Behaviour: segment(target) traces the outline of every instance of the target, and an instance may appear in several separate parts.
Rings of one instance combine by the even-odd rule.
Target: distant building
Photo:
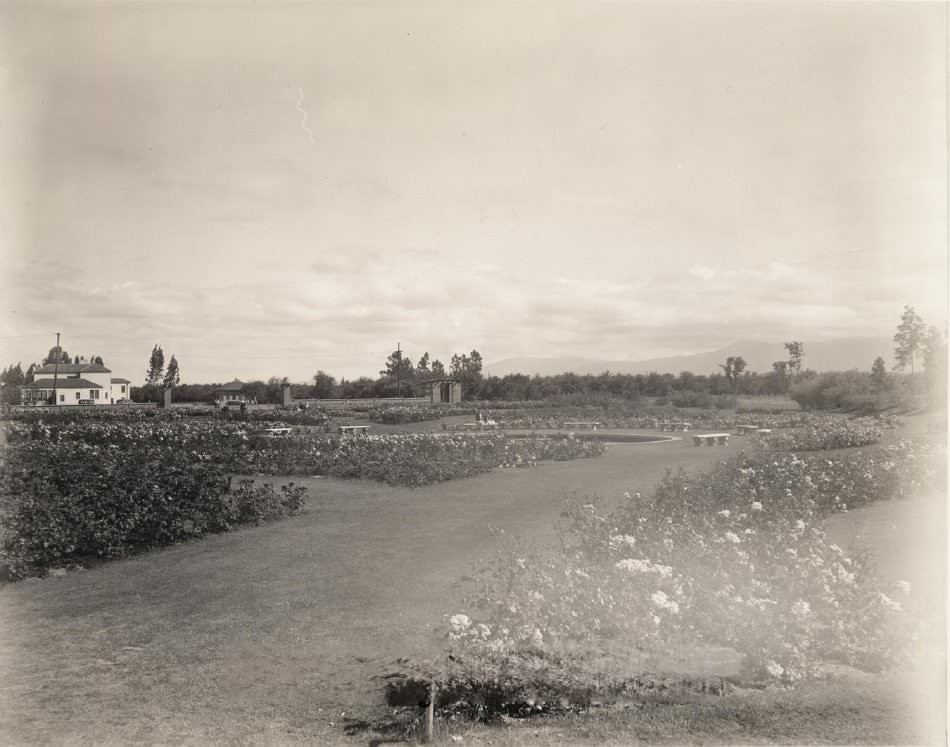
[[[34,370],[34,381],[22,387],[23,404],[53,404],[54,392],[56,405],[76,405],[81,404],[106,405],[130,398],[131,383],[128,379],[111,377],[112,371],[101,364],[82,361],[77,363],[46,364]]]
[[[222,386],[214,391],[215,404],[220,407],[231,406],[239,406],[242,404],[249,404],[254,401],[253,397],[247,394],[244,389],[245,385],[237,379],[231,382]]]
[[[462,383],[460,379],[446,378],[435,379],[429,380],[428,384],[430,387],[430,402],[438,404],[451,404],[460,403],[462,399]]]

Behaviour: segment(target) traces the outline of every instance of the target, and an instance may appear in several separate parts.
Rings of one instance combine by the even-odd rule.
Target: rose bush
[[[759,437],[762,443],[768,448],[783,451],[817,451],[870,445],[879,441],[883,435],[882,425],[886,425],[888,421],[878,418],[859,418],[847,419],[842,417],[810,415],[806,425],[784,432],[767,434]]]
[[[235,524],[256,523],[297,513],[303,508],[303,487],[287,485],[278,494],[269,485],[242,484],[235,492],[229,492],[229,480],[222,469],[192,452],[145,443],[106,444],[69,440],[56,441],[33,439],[11,444],[0,450],[0,560],[14,578],[35,573],[55,563],[82,556],[117,557],[139,550],[163,546],[205,533],[225,531]]]
[[[161,450],[180,450],[198,461],[213,464],[228,472],[240,474],[309,475],[373,479],[395,485],[415,486],[479,474],[497,467],[529,466],[543,460],[562,460],[595,456],[605,451],[603,444],[575,439],[513,438],[497,433],[461,434],[394,434],[365,436],[356,438],[308,432],[276,437],[255,432],[239,422],[170,421],[158,423],[43,423],[17,424],[9,430],[8,437],[12,444],[28,441],[47,441],[53,444],[73,442],[121,448],[145,444]],[[275,421],[260,425],[278,426],[283,424]]]
[[[592,503],[570,511],[558,542],[544,548],[512,540],[475,572],[465,607],[446,620],[444,656],[403,666],[408,676],[441,682],[457,698],[476,702],[492,691],[495,706],[573,700],[630,692],[657,673],[687,670],[694,657],[727,648],[738,657],[743,682],[789,684],[816,674],[832,663],[840,663],[878,672],[903,661],[918,624],[908,610],[913,591],[906,582],[884,582],[864,557],[855,557],[829,541],[820,524],[823,516],[874,500],[897,499],[945,488],[941,451],[924,443],[906,440],[890,446],[838,455],[755,454],[738,456],[699,476],[669,475],[648,499],[636,494],[611,514],[600,513]]]

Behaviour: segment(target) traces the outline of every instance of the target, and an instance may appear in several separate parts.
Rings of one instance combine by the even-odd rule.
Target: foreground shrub
[[[199,534],[224,531],[236,524],[255,523],[299,512],[303,505],[301,488],[285,487],[278,496],[269,486],[242,485],[233,496],[228,493],[229,481],[220,467],[176,448],[156,448],[149,445],[108,445],[69,440],[56,441],[32,440],[12,444],[0,450],[2,471],[0,479],[0,559],[14,578],[28,575],[69,558],[85,556],[115,558],[136,551],[168,545]]]
[[[824,457],[764,454],[737,457],[700,476],[669,475],[647,501],[637,494],[612,513],[602,515],[592,503],[571,511],[557,541],[544,548],[512,540],[476,571],[464,608],[446,619],[444,656],[401,664],[406,679],[429,679],[467,703],[491,701],[496,711],[515,705],[577,701],[637,692],[650,679],[664,680],[700,657],[721,656],[724,648],[737,658],[743,683],[792,683],[821,672],[828,664],[841,663],[877,673],[903,661],[917,624],[907,609],[912,593],[909,584],[883,582],[864,558],[853,556],[828,540],[820,524],[824,515],[875,499],[898,498],[944,488],[939,453],[919,443],[906,441],[830,460]]]

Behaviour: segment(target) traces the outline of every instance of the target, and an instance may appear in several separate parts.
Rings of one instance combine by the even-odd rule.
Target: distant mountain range
[[[552,375],[568,372],[579,374],[598,374],[606,371],[631,374],[655,372],[677,374],[683,370],[698,374],[708,374],[721,371],[720,366],[730,356],[740,356],[746,360],[749,370],[763,373],[771,370],[773,361],[788,359],[783,343],[778,343],[744,340],[713,351],[643,360],[602,360],[572,356],[551,358],[531,357],[505,359],[485,364],[484,369],[486,374],[501,376],[512,373]],[[869,371],[875,358],[881,355],[889,369],[893,362],[893,341],[888,338],[847,338],[828,342],[804,341],[805,354],[803,364],[805,368],[821,371],[859,369]]]

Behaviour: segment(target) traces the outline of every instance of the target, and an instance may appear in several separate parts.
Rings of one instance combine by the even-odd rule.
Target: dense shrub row
[[[319,409],[273,408],[262,410],[253,409],[242,412],[236,409],[223,410],[212,405],[192,405],[172,408],[140,407],[110,407],[19,408],[9,413],[8,418],[15,422],[57,424],[73,422],[99,422],[108,423],[180,421],[198,419],[207,419],[225,422],[242,422],[264,425],[269,424],[278,418],[286,424],[319,426],[327,423],[329,419],[327,413]]]
[[[29,441],[56,443],[71,442],[118,449],[153,448],[159,455],[169,452],[182,452],[194,461],[211,464],[231,473],[284,475],[303,474],[376,479],[390,484],[413,486],[474,475],[499,467],[526,465],[549,459],[564,460],[598,455],[604,451],[604,444],[573,439],[513,438],[497,433],[465,434],[421,434],[375,435],[356,438],[316,433],[299,433],[278,437],[254,434],[238,423],[200,421],[158,423],[89,423],[19,424],[11,428],[8,437],[13,444]]]
[[[370,421],[388,424],[397,424],[438,420],[447,415],[473,414],[474,410],[468,407],[432,406],[388,406],[386,407],[375,407],[368,412],[368,417]]]
[[[687,391],[672,392],[669,396],[667,402],[673,406],[682,408],[735,409],[739,398],[732,395],[715,395],[708,392]]]
[[[873,375],[858,371],[816,373],[793,384],[788,395],[805,410],[830,410],[837,409],[846,411],[871,413],[894,409],[904,412],[913,410],[922,404],[923,382],[910,377],[900,377],[886,374],[877,381]]]
[[[864,560],[829,542],[821,527],[822,516],[872,501],[945,490],[941,453],[917,441],[902,441],[894,445],[846,453],[832,460],[816,455],[805,457],[764,453],[740,456],[698,476],[668,475],[648,500],[634,494],[616,511],[602,515],[592,503],[572,511],[558,541],[542,547],[511,540],[475,574],[465,608],[448,617],[443,628],[447,642],[443,657],[401,663],[406,679],[435,681],[469,705],[490,699],[497,709],[637,692],[638,683],[705,650],[729,648],[741,657],[742,681],[792,683],[821,671],[828,663],[843,663],[873,672],[901,662],[914,632],[913,591],[907,582],[884,583]]]
[[[22,439],[0,450],[0,560],[14,577],[27,575],[62,560],[79,556],[116,557],[138,550],[168,545],[193,535],[223,531],[237,524],[256,523],[301,511],[304,489],[288,485],[277,494],[269,485],[256,486],[246,483],[229,493],[229,481],[221,467],[180,449],[158,447],[151,443],[88,443],[81,440]]]
[[[785,451],[812,451],[864,446],[878,442],[882,437],[882,421],[878,419],[866,418],[849,419],[828,417],[814,419],[806,426],[783,432],[768,434],[760,438],[768,448]]]
[[[561,429],[567,421],[595,421],[605,428],[632,429],[657,429],[661,423],[673,421],[688,421],[694,429],[731,429],[740,424],[754,424],[764,428],[785,428],[803,425],[809,422],[810,414],[795,412],[786,412],[774,414],[748,414],[729,416],[713,412],[686,412],[657,408],[650,412],[638,414],[617,414],[610,412],[603,413],[589,410],[532,414],[488,411],[488,416],[495,420],[500,427],[510,429]]]

